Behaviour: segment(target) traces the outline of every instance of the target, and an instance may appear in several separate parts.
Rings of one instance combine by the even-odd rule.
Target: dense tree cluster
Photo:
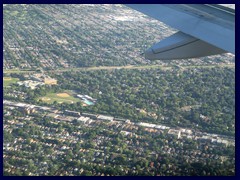
[[[94,106],[83,107],[80,102],[73,104],[68,104],[64,103],[60,104],[54,103],[54,106],[60,109],[66,109],[78,111],[85,111],[100,114],[112,115],[116,117],[128,118],[135,122],[142,121],[153,123],[159,123],[174,126],[194,128],[208,132],[230,135],[235,135],[235,121],[235,70],[232,68],[191,68],[184,69],[173,68],[169,70],[154,69],[136,70],[127,70],[123,69],[117,70],[112,70],[82,71],[74,72],[52,73],[51,76],[58,78],[59,86],[43,86],[34,90],[21,86],[13,85],[12,88],[27,93],[28,97],[25,101],[31,103],[37,103],[40,105],[50,105],[38,99],[50,92],[61,92],[65,90],[73,90],[79,94],[87,94],[99,100]],[[4,98],[21,100],[20,96],[15,98],[6,96]],[[5,87],[4,92],[6,94],[13,90]],[[23,75],[15,75],[12,76],[23,79]]]
[[[235,70],[231,68],[192,68],[184,70],[174,69],[165,71],[160,69],[140,70],[134,70],[92,71],[65,72],[56,76],[60,83],[60,88],[75,90],[81,94],[87,94],[99,100],[97,104],[93,106],[84,107],[75,105],[64,105],[69,108],[97,113],[103,113],[131,119],[135,121],[143,120],[147,122],[164,123],[173,126],[187,127],[199,129],[209,132],[234,135],[235,107]]]

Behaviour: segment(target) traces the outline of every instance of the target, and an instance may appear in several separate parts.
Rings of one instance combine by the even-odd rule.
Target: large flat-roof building
[[[114,117],[110,116],[100,115],[96,118],[99,120],[102,120],[113,121]]]

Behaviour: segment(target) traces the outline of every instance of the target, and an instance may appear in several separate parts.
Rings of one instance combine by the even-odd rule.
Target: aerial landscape
[[[85,4],[64,4],[60,5],[48,4],[3,4],[3,176],[10,176],[235,176],[235,55],[230,53],[199,58],[175,60],[158,60],[150,61],[142,55],[145,50],[153,44],[175,33],[176,30],[163,23],[138,12],[124,5],[116,4],[95,5]]]

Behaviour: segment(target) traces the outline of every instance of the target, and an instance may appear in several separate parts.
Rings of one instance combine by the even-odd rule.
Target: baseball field
[[[48,93],[46,96],[38,98],[45,102],[49,103],[53,103],[55,101],[58,103],[75,103],[80,101],[78,98],[74,98],[72,95],[66,92],[62,92],[64,93]]]

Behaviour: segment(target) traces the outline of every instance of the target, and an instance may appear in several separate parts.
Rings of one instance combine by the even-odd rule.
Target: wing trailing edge
[[[202,57],[206,56],[219,54],[224,53],[226,53],[226,51],[219,48],[203,41],[192,36],[191,36],[179,31],[180,32],[178,32],[154,45],[145,52],[145,58],[150,60],[165,59],[163,60],[182,59],[193,58]]]

